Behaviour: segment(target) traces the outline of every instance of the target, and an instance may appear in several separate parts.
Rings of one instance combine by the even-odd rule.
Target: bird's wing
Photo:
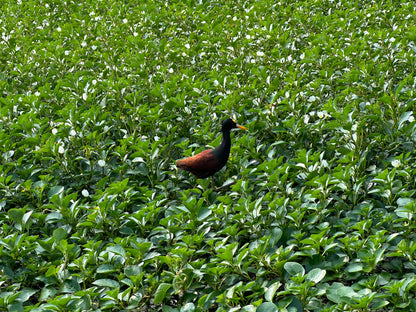
[[[212,149],[208,149],[196,155],[177,161],[177,167],[188,171],[201,178],[206,177],[210,175],[215,172],[218,165],[218,161],[212,153],[211,154]]]

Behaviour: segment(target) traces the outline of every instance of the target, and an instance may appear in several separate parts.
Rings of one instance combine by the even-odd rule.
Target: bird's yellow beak
[[[246,130],[248,129],[242,126],[237,124],[237,122],[233,119],[232,119],[234,123],[236,123],[238,128],[243,129],[241,130]]]

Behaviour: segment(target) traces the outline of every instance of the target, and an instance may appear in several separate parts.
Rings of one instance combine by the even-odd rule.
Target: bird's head
[[[243,130],[247,130],[246,128],[240,125],[238,125],[235,121],[235,120],[229,118],[229,119],[224,120],[222,123],[222,131],[230,131],[230,130],[235,128],[239,128]]]

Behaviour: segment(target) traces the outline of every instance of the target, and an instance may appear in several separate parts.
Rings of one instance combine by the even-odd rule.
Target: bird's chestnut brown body
[[[213,175],[226,165],[229,156],[231,145],[230,131],[234,128],[240,128],[246,131],[246,128],[238,125],[231,119],[227,119],[222,122],[222,139],[220,145],[214,149],[205,150],[198,154],[178,161],[176,163],[178,168],[188,171],[195,175],[198,178],[206,178]]]

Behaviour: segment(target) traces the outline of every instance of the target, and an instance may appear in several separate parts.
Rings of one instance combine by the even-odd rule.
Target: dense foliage
[[[0,311],[371,311],[416,311],[415,174],[416,11],[414,1],[279,1],[196,1],[44,0],[2,1],[0,13]],[[209,179],[196,181],[189,173],[176,170],[175,160],[219,143],[219,121],[231,116],[248,128],[248,132],[233,132],[232,155],[226,169],[214,176],[217,187],[234,180],[232,187],[212,189]]]

